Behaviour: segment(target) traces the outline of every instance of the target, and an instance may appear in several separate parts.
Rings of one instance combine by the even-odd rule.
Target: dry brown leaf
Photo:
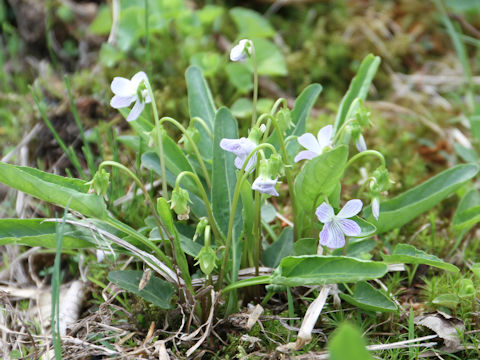
[[[449,352],[457,351],[461,345],[461,340],[458,333],[464,329],[464,323],[459,319],[439,311],[434,313],[428,313],[415,317],[414,322],[417,325],[425,326],[435,332],[438,336],[444,340],[445,347],[442,350]]]

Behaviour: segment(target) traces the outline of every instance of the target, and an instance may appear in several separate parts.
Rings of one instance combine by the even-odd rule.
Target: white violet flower
[[[126,121],[132,121],[137,119],[143,110],[146,103],[150,103],[151,100],[147,90],[139,87],[145,82],[149,82],[147,76],[142,70],[133,76],[131,80],[121,77],[115,77],[111,84],[111,89],[115,96],[111,100],[110,105],[114,108],[118,109],[119,108],[129,107],[134,100],[135,103],[128,116]]]
[[[244,163],[249,155],[257,146],[257,144],[248,138],[243,137],[239,139],[222,139],[219,144],[222,149],[233,153],[237,156],[234,161],[234,163],[237,169],[242,169]],[[248,172],[252,171],[255,167],[257,159],[257,155],[255,153],[250,159],[245,167],[245,171]]]
[[[300,136],[297,140],[303,147],[307,149],[298,153],[294,160],[296,162],[307,159],[308,160],[312,159],[317,156],[321,155],[325,147],[332,146],[332,142],[331,138],[333,130],[333,125],[328,125],[319,130],[316,138],[312,133],[306,133]]]
[[[374,197],[372,200],[371,204],[371,208],[372,214],[378,222],[380,210],[380,206],[378,197]]]
[[[362,201],[358,199],[354,199],[347,202],[337,215],[335,215],[333,207],[324,202],[317,208],[315,213],[320,222],[321,222],[325,225],[319,235],[320,240],[320,244],[328,247],[334,249],[343,247],[345,244],[345,236],[357,236],[361,234],[361,228],[355,221],[348,219],[356,215],[360,212],[363,205]]]
[[[252,44],[250,40],[246,39],[241,39],[238,44],[231,49],[230,56],[231,61],[237,62],[238,61],[242,61],[249,57],[252,53],[252,49],[251,48]]]
[[[363,152],[367,150],[367,146],[366,145],[365,140],[362,134],[360,134],[358,138],[355,140],[355,144],[357,149],[359,152]]]
[[[251,187],[253,191],[254,190],[270,195],[275,196],[279,196],[279,194],[275,188],[275,186],[277,183],[277,179],[273,179],[261,176],[260,176],[256,178]]]

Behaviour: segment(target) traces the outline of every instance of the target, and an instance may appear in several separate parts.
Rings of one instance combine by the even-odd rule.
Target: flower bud
[[[278,153],[274,153],[276,154],[272,154],[268,160],[268,173],[269,177],[274,178],[278,176],[283,174],[284,166],[282,158]]]
[[[208,219],[205,217],[201,217],[203,218],[200,218],[198,223],[196,227],[195,233],[193,239],[194,242],[198,237],[199,236],[203,234],[207,225],[208,225]]]
[[[90,186],[90,192],[94,192],[98,195],[100,195],[106,197],[106,194],[108,189],[110,174],[102,168],[98,171],[95,174],[92,180],[89,182]]]
[[[249,140],[256,144],[259,144],[263,135],[263,131],[257,126],[254,126],[251,130],[248,136],[248,140]]]
[[[204,246],[200,251],[196,257],[197,263],[195,264],[199,264],[202,272],[206,275],[210,275],[212,271],[216,268],[216,263],[217,257],[215,251],[210,247]]]
[[[188,191],[179,187],[175,187],[172,193],[171,203],[171,207],[176,213],[179,220],[187,220],[189,217],[190,208],[189,207],[188,202],[190,202]]]
[[[291,114],[290,110],[286,108],[281,108],[283,109],[279,110],[276,116],[276,119],[281,132],[283,133],[289,129],[293,124],[291,118]]]

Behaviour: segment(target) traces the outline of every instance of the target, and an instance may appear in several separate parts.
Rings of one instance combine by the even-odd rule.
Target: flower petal
[[[140,71],[133,76],[131,80],[132,86],[134,87],[135,91],[135,92],[142,81],[148,81],[148,78],[145,72],[141,71]]]
[[[116,109],[121,108],[128,107],[136,98],[136,96],[134,95],[123,97],[125,96],[114,95],[110,102],[110,106]]]
[[[250,53],[249,49],[245,47],[248,45],[249,40],[247,39],[243,39],[239,41],[238,45],[235,46],[231,49],[230,56],[231,61],[242,61],[246,59]]]
[[[136,87],[133,85],[131,81],[125,78],[121,77],[115,77],[112,82],[111,85],[111,89],[114,94],[117,95],[125,97],[133,95],[135,95],[136,91]]]
[[[130,112],[127,118],[127,121],[132,121],[137,119],[140,115],[144,108],[145,104],[146,103],[137,100],[134,106]]]
[[[315,158],[313,157],[319,156],[319,154],[312,151],[306,150],[299,152],[295,158],[294,157],[294,162],[298,162],[302,160],[309,160]]]
[[[337,223],[343,233],[348,236],[359,236],[361,233],[361,229],[360,227],[355,221],[347,219],[340,219],[336,221],[338,222]]]
[[[320,233],[320,244],[328,247],[332,249],[340,248],[345,245],[345,237],[340,227],[334,222],[328,222],[324,227]]]
[[[254,190],[267,194],[274,196],[279,196],[279,193],[276,191],[275,186],[277,182],[277,179],[273,180],[274,179],[263,178],[260,176],[256,178],[251,187],[253,191]]]
[[[324,147],[329,146],[332,144],[331,138],[333,130],[333,126],[332,125],[328,125],[319,130],[317,137],[320,149],[323,150]]]
[[[344,219],[350,218],[358,214],[361,210],[363,205],[362,201],[358,199],[354,199],[347,202],[344,206],[336,216],[337,218]]]
[[[380,209],[380,206],[378,198],[374,197],[371,203],[371,207],[372,213],[376,220],[378,221]]]
[[[319,221],[323,223],[327,223],[331,221],[334,216],[334,212],[333,207],[328,204],[324,202],[316,209],[315,213]]]
[[[355,142],[356,147],[359,152],[363,152],[367,150],[367,146],[366,145],[365,140],[362,134],[360,134],[358,138]]]
[[[297,141],[305,148],[319,155],[321,154],[321,149],[319,144],[316,138],[315,138],[313,134],[309,133],[306,133],[298,137]]]

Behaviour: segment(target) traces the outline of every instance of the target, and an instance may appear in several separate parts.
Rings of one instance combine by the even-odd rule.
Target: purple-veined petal
[[[257,159],[257,155],[255,153],[250,159],[245,167],[245,171],[250,173],[251,172],[255,169],[255,167]],[[247,156],[243,155],[241,156],[237,156],[234,161],[234,164],[237,169],[241,170],[246,159],[248,155]]]
[[[338,225],[341,229],[344,234],[348,236],[359,236],[361,233],[361,229],[360,227],[355,221],[347,219],[340,219],[336,221]]]
[[[350,218],[358,214],[361,210],[363,205],[362,201],[358,199],[354,199],[347,202],[344,206],[336,216],[337,218],[341,219],[345,219]]]
[[[298,162],[302,160],[308,160],[312,159],[317,156],[319,156],[319,154],[312,151],[306,150],[299,152],[294,159],[294,162]]]
[[[279,193],[276,191],[275,186],[277,182],[277,179],[273,180],[274,179],[263,178],[259,176],[259,177],[256,178],[251,187],[253,191],[254,190],[267,194],[274,196],[279,196]]]
[[[324,227],[320,233],[320,244],[328,247],[332,249],[340,248],[345,245],[345,237],[342,231],[338,225],[334,222],[330,222],[326,224],[325,223]]]
[[[313,134],[309,133],[304,133],[306,134],[301,135],[297,140],[303,147],[319,155],[321,154],[321,149],[319,144],[317,140]]]
[[[332,125],[328,125],[319,130],[319,131],[317,135],[318,143],[321,150],[323,150],[324,147],[332,145],[331,144],[331,138],[333,130],[333,126]]]
[[[134,106],[130,112],[127,118],[127,121],[132,121],[137,119],[140,115],[144,108],[145,104],[145,103],[138,100],[137,99]]]
[[[324,202],[316,209],[315,213],[317,217],[320,222],[325,223],[330,222],[334,216],[334,211],[332,207],[328,204]]]
[[[355,142],[356,147],[359,152],[363,152],[367,150],[367,146],[366,145],[365,140],[362,134],[360,134],[358,138]]]
[[[117,95],[114,95],[110,102],[110,106],[116,109],[121,108],[128,107],[136,98],[136,96],[134,95],[125,97]]]
[[[136,87],[134,86],[133,85],[131,81],[125,78],[121,77],[115,77],[112,82],[111,85],[111,89],[114,94],[117,95],[124,97],[135,95],[136,91]]]
[[[132,77],[131,81],[132,85],[136,91],[138,87],[141,83],[143,81],[148,81],[148,78],[145,72],[141,71],[139,72],[138,72]]]
[[[220,141],[219,145],[223,150],[231,152],[237,155],[238,152],[240,151],[241,147],[240,139],[229,139],[225,138]]]
[[[372,215],[374,216],[377,221],[378,221],[380,210],[380,206],[378,198],[374,197],[371,203],[371,205]]]

